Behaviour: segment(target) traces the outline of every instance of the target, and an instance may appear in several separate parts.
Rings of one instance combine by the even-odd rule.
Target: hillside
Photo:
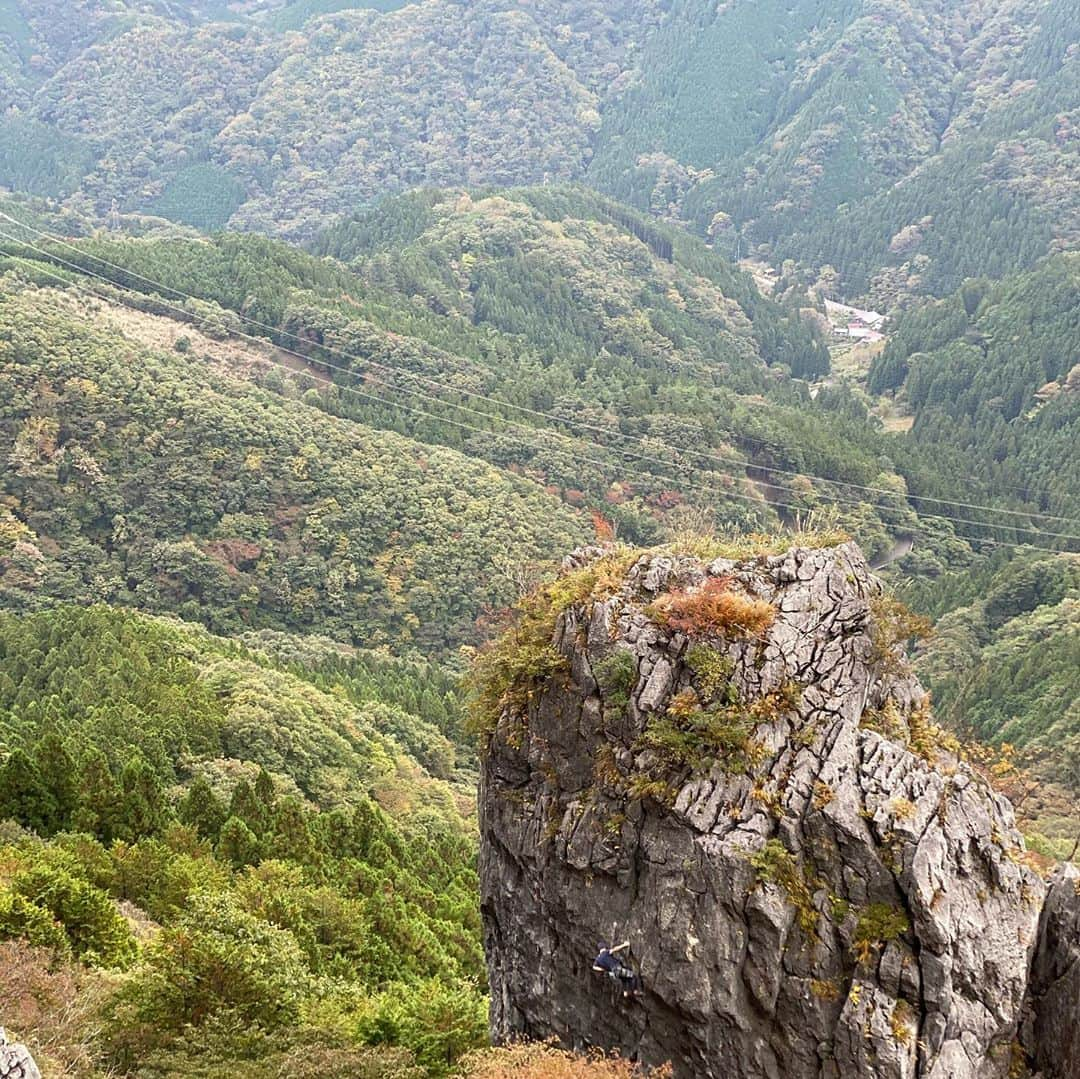
[[[12,398],[5,427],[17,467],[4,480],[15,517],[46,538],[33,579],[48,579],[40,594],[72,599],[82,579],[95,597],[184,613],[228,633],[248,625],[319,631],[346,641],[414,646],[429,652],[477,639],[476,617],[505,601],[547,559],[593,530],[585,510],[628,541],[652,543],[683,528],[767,530],[823,514],[880,557],[911,536],[916,548],[896,569],[927,580],[969,564],[985,540],[1071,550],[1070,529],[1045,516],[1059,504],[1073,444],[1044,418],[1051,439],[1013,439],[999,452],[1000,477],[971,452],[969,470],[920,439],[887,435],[859,396],[839,380],[813,386],[829,369],[818,315],[799,294],[772,301],[700,240],[583,190],[542,188],[492,194],[424,191],[398,198],[322,233],[314,255],[259,237],[224,234],[209,240],[155,229],[137,240],[102,231],[78,242],[49,240],[70,223],[9,201],[0,228],[15,356],[36,339],[47,345],[7,377],[24,387],[44,369],[86,376],[107,353],[110,391],[97,397],[66,383],[62,404]],[[116,438],[134,408],[154,426],[173,423],[181,384],[202,387],[199,407],[149,453],[132,454]],[[108,509],[58,463],[77,447],[113,477]],[[77,500],[78,517],[28,517],[27,496],[52,500],[62,488]],[[60,416],[88,411],[105,431],[55,427]],[[78,553],[60,571],[49,544],[71,544],[79,536]],[[899,329],[888,362],[920,326],[918,311]],[[126,367],[150,354],[156,372],[132,383]],[[472,564],[488,583],[479,594],[457,571]],[[1053,299],[1067,330],[1068,288]],[[117,334],[127,338],[126,360],[112,353]],[[135,479],[117,484],[119,468],[138,469]],[[206,443],[221,460],[189,451]],[[198,600],[213,592],[222,598],[210,609]],[[77,365],[65,342],[80,340]],[[509,506],[553,507],[520,514]]]
[[[0,1022],[53,1079],[621,1079],[837,1079],[1080,1079],[1080,928],[1080,847],[1080,254],[1080,6],[1063,0],[0,0]],[[608,973],[597,974],[596,944],[626,939]]]
[[[387,192],[425,185],[513,184],[582,179],[646,211],[686,221],[725,251],[804,263],[811,277],[831,265],[843,296],[865,295],[884,308],[915,294],[951,292],[968,276],[1005,273],[1076,242],[1078,219],[1074,128],[1080,103],[1075,5],[1065,0],[1011,0],[990,10],[978,0],[842,3],[806,0],[787,5],[680,0],[674,5],[547,1],[524,8],[507,0],[430,0],[418,5],[307,2],[236,5],[127,3],[105,9],[89,4],[81,19],[60,19],[55,5],[6,0],[0,8],[0,79],[7,90],[0,182],[106,214],[116,199],[121,211],[156,214],[210,228],[239,227],[309,239],[327,219],[347,215]]]
[[[118,198],[122,209],[154,212],[220,227],[227,221],[301,238],[317,230],[317,218],[343,214],[387,191],[423,184],[510,183],[581,176],[590,153],[590,138],[598,122],[599,86],[623,61],[627,35],[642,22],[633,5],[542,3],[526,11],[504,0],[465,5],[435,0],[394,12],[395,5],[292,4],[226,24],[191,25],[192,19],[156,16],[145,5],[95,31],[95,21],[41,73],[25,71],[12,131],[36,161],[0,171],[1,180],[50,196],[78,192],[102,213]],[[9,0],[12,39],[34,48],[36,28],[57,21],[33,16],[24,0]],[[91,159],[70,170],[56,168],[55,159],[70,155],[69,138],[90,149]]]
[[[1075,45],[1080,32],[1075,5],[1062,0],[985,5],[977,2],[837,3],[803,0],[794,5],[717,5],[692,1],[674,5],[672,16],[637,58],[641,79],[605,111],[600,145],[589,170],[593,181],[640,205],[691,220],[701,232],[712,229],[728,251],[738,235],[744,253],[758,245],[778,266],[785,257],[837,269],[844,295],[866,295],[882,309],[911,292],[950,292],[967,276],[1000,274],[1077,240],[1075,140],[1070,136],[1080,102],[1080,70]]]
[[[584,522],[535,485],[451,452],[328,415],[317,408],[254,384],[254,371],[274,371],[259,352],[199,354],[180,325],[151,346],[108,323],[74,298],[10,285],[0,305],[0,422],[6,462],[1,490],[0,595],[8,608],[28,611],[58,600],[93,599],[155,611],[172,611],[229,634],[251,627],[318,631],[348,642],[446,649],[474,636],[474,620],[488,604],[498,606],[513,595],[511,581],[490,572],[496,554],[519,561],[539,560],[587,533]]]
[[[1080,469],[1080,326],[1080,258],[1070,252],[1047,260],[1031,271],[993,282],[983,278],[972,280],[947,299],[917,307],[899,320],[891,340],[870,369],[868,384],[871,392],[892,394],[915,419],[905,442],[924,460],[948,458],[957,470],[979,478],[978,485],[1003,497],[1021,496],[1048,514],[1075,519],[1080,512],[1080,492],[1074,479]]]
[[[934,638],[921,647],[916,668],[934,694],[938,715],[978,739],[997,744],[1005,742],[1027,752],[1041,774],[1075,792],[1080,788],[1080,702],[1076,690],[1076,674],[1080,660],[1080,567],[1074,558],[1008,564],[981,584],[979,598],[940,617]]]

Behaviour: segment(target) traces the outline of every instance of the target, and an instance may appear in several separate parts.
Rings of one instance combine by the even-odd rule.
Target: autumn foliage
[[[547,1043],[524,1043],[519,1045],[477,1052],[465,1057],[463,1072],[466,1079],[643,1079],[645,1072],[636,1065],[616,1056],[609,1056],[597,1051],[585,1056],[579,1056]],[[653,1079],[670,1079],[672,1073],[670,1067],[666,1065],[648,1072]]]
[[[768,603],[733,590],[731,578],[719,577],[710,579],[696,589],[673,591],[658,598],[649,608],[649,614],[668,628],[694,637],[707,636],[759,636],[770,628],[775,618],[775,609]]]

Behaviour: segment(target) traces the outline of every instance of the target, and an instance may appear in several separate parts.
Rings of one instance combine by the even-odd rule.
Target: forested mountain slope
[[[48,195],[77,191],[101,212],[116,198],[123,209],[156,212],[205,226],[239,225],[299,236],[311,235],[326,216],[344,213],[386,192],[419,184],[502,183],[572,178],[585,172],[602,88],[623,66],[627,40],[655,18],[639,5],[541,3],[525,9],[502,0],[465,4],[431,1],[382,14],[361,4],[300,4],[237,23],[190,26],[190,20],[133,14],[67,52],[68,61],[45,79],[30,71],[7,119],[26,159],[0,168],[0,180]],[[36,24],[19,0],[4,0],[11,8],[12,37],[32,43]],[[285,33],[305,15],[346,6],[352,9],[304,23],[300,34]],[[89,157],[61,168],[74,152],[69,139],[86,149]]]
[[[1076,128],[1080,97],[1077,12],[1069,0],[857,2],[798,0],[793,4],[680,0],[674,4],[549,0],[524,7],[506,0],[429,0],[417,5],[310,3],[229,6],[134,3],[61,20],[53,6],[4,0],[0,28],[8,106],[0,115],[8,151],[0,154],[0,182],[93,209],[154,213],[206,227],[236,226],[310,238],[329,217],[346,214],[390,191],[423,185],[508,184],[583,178],[645,210],[686,220],[726,251],[836,267],[842,292],[889,304],[913,293],[950,291],[967,276],[1019,268],[1078,237]]]
[[[696,241],[587,194],[544,190],[474,200],[465,194],[411,196],[323,238],[351,267],[256,238],[112,240],[105,235],[73,245],[51,243],[9,224],[5,236],[29,236],[36,249],[5,240],[13,272],[45,285],[63,283],[80,266],[122,285],[103,322],[132,305],[176,324],[149,337],[167,345],[164,371],[204,370],[199,354],[220,351],[206,335],[264,350],[272,339],[290,352],[240,357],[269,391],[281,390],[283,361],[306,406],[280,401],[275,407],[303,425],[286,446],[271,419],[262,436],[240,421],[210,428],[217,405],[207,405],[207,437],[212,445],[245,431],[235,454],[256,449],[275,470],[310,442],[304,497],[270,486],[275,504],[319,500],[343,482],[355,485],[350,520],[375,509],[381,479],[362,471],[344,482],[338,443],[355,421],[448,446],[542,485],[566,503],[598,510],[627,538],[654,542],[678,522],[768,529],[838,500],[838,519],[877,552],[920,525],[901,479],[882,455],[887,445],[865,408],[841,388],[814,394],[788,373],[819,373],[829,360],[815,329],[798,312],[761,297],[748,279]],[[146,517],[156,541],[179,530],[205,544],[225,540],[257,545],[263,554],[227,568],[229,608],[238,617],[245,588],[258,584],[260,605],[310,620],[310,588],[352,597],[323,630],[352,640],[364,625],[397,625],[390,638],[430,646],[446,637],[461,640],[461,628],[494,593],[460,610],[441,585],[447,542],[473,544],[471,527],[445,525],[458,539],[426,538],[439,504],[461,506],[467,494],[451,479],[454,495],[410,507],[356,539],[343,565],[333,539],[324,554],[293,554],[311,509],[264,509],[254,522],[212,502],[189,521],[187,496]],[[548,557],[574,534],[567,515],[528,514],[537,523],[510,562]],[[987,535],[985,526],[949,528],[930,506],[926,557],[965,557],[954,537]],[[235,462],[226,467],[185,460],[179,475],[206,469],[215,498],[226,476],[238,499],[258,475]],[[59,323],[46,313],[39,334],[87,334],[77,323],[94,311],[78,305]],[[266,562],[287,557],[302,570],[288,596],[273,598],[283,583]],[[488,537],[504,511],[483,498],[475,516],[476,537]],[[11,334],[32,332],[15,313],[41,297],[29,290],[13,297]],[[417,461],[430,491],[443,483],[433,458]],[[388,457],[383,470],[405,483],[408,455]],[[99,278],[82,276],[71,297],[110,289]],[[15,447],[29,409],[10,416],[8,438]],[[335,537],[340,511],[331,508],[324,528]],[[401,594],[384,603],[383,588],[405,583]],[[152,407],[164,418],[175,406],[162,398]],[[428,514],[417,535],[401,525]],[[360,567],[382,554],[370,580]],[[191,555],[212,577],[215,561]],[[329,423],[317,410],[333,413],[345,427]],[[429,566],[417,547],[425,544],[435,562]],[[515,480],[511,490],[540,492]],[[239,406],[220,397],[224,413]]]
[[[102,326],[134,337],[136,349],[113,369],[123,372],[151,345],[163,385],[119,383],[114,395],[64,397],[62,409],[16,400],[7,418],[15,514],[35,484],[71,480],[50,461],[72,438],[107,472],[121,460],[116,431],[137,393],[161,424],[184,404],[167,387],[221,376],[201,358],[210,354],[275,394],[254,427],[246,415],[262,397],[249,385],[207,388],[206,404],[165,444],[183,459],[165,472],[151,454],[105,515],[94,506],[62,529],[106,548],[103,577],[85,576],[97,558],[83,547],[65,587],[50,567],[48,591],[70,596],[74,580],[95,579],[93,596],[132,603],[133,580],[154,610],[178,610],[217,589],[223,601],[210,626],[230,630],[249,621],[287,629],[313,625],[346,641],[385,640],[432,649],[469,639],[468,626],[485,605],[507,599],[513,573],[500,571],[468,602],[459,568],[488,566],[503,542],[493,534],[511,505],[564,505],[562,512],[511,513],[505,566],[541,561],[585,534],[581,507],[597,512],[626,539],[653,543],[680,526],[770,529],[825,510],[875,555],[889,551],[898,536],[918,536],[910,567],[927,577],[966,564],[974,540],[1015,540],[1068,549],[1068,530],[1043,517],[1055,503],[941,454],[919,452],[914,440],[888,435],[843,384],[809,387],[829,364],[814,312],[771,301],[704,243],[585,191],[541,187],[475,198],[464,192],[418,192],[324,232],[317,245],[331,260],[253,236],[117,238],[105,232],[76,243],[50,241],[20,206],[0,231],[11,274],[10,335],[32,363],[14,374],[25,387],[39,365],[68,365],[75,353],[56,342],[74,336],[88,372],[111,347],[93,343]],[[496,467],[462,486],[464,462],[371,433],[374,427],[445,446]],[[158,505],[131,509],[144,481],[160,486],[162,476],[207,494],[198,506],[166,482]],[[105,424],[104,433],[48,426],[88,410]],[[1042,470],[1065,466],[1071,449],[1061,440],[1043,447]],[[46,287],[70,283],[66,300],[14,284],[20,277]],[[193,457],[185,439],[197,435],[226,460]],[[1000,506],[1006,513],[950,505],[956,499]],[[383,455],[379,472],[359,466],[365,454]],[[31,420],[45,431],[43,450],[26,424]],[[401,502],[405,487],[424,493]]]
[[[884,306],[906,291],[948,291],[966,276],[1003,273],[1077,237],[1076,142],[1072,132],[1080,102],[1080,21],[1075,6],[1063,0],[984,2],[839,3],[805,0],[794,5],[690,2],[674,5],[672,16],[638,57],[642,79],[609,107],[590,176],[629,200],[711,227],[729,250],[738,230],[743,251],[761,243],[776,262],[787,257],[836,266],[847,294],[869,293]]]
[[[1075,520],[1080,513],[1080,286],[1080,256],[1070,253],[1047,260],[1032,271],[992,282],[983,278],[971,280],[950,297],[914,309],[898,322],[895,333],[871,368],[868,382],[872,393],[892,393],[914,414],[914,424],[906,439],[913,451],[929,459],[947,457],[956,471],[981,476],[991,489],[1022,494],[1048,513]]]
[[[1043,854],[1068,853],[1079,772],[1077,561],[1079,546],[1080,262],[1076,123],[1080,117],[1080,17],[1072,0],[422,0],[0,0],[0,186],[0,280],[0,1010],[57,1078],[431,1079],[591,1072],[547,1049],[460,1063],[487,1036],[474,822],[476,766],[460,676],[475,647],[509,625],[503,644],[481,652],[471,720],[523,703],[562,666],[530,592],[561,610],[619,592],[627,542],[651,546],[661,574],[680,551],[747,558],[746,574],[802,589],[792,536],[828,548],[850,535],[938,631],[918,656],[943,718],[963,734],[1029,751],[1044,785],[1026,805]],[[927,627],[867,582],[858,556],[785,611],[814,670],[839,646],[894,677],[895,645]],[[726,658],[676,646],[688,690],[656,706],[644,742],[693,764],[714,741],[718,762],[762,764],[751,732],[767,711],[740,711]],[[836,363],[823,297],[867,295],[894,315],[869,371]],[[768,617],[718,570],[713,588],[659,598],[653,621],[685,604],[741,639],[747,614]],[[826,807],[834,792],[783,780],[779,770],[737,794],[756,819],[774,814],[782,786]],[[594,839],[598,851],[664,793],[656,776],[641,775],[621,820]],[[611,559],[535,591],[571,549],[607,544]],[[626,664],[610,656],[594,670],[607,705],[629,705]],[[749,255],[778,269],[768,296],[729,259]],[[791,997],[827,1012],[840,1001],[817,979]],[[799,685],[784,681],[761,708],[801,707]],[[744,642],[747,679],[764,687],[761,642]],[[1029,777],[1006,748],[1000,770],[1027,798]],[[823,734],[814,719],[796,739],[773,729],[784,754]],[[832,619],[849,590],[874,618]],[[607,780],[587,753],[575,791]],[[865,965],[846,937],[833,953],[846,969]],[[919,706],[909,741],[939,737]],[[781,846],[784,888],[807,887]],[[498,811],[523,821],[525,800],[509,791]],[[896,828],[912,820],[887,790]],[[559,830],[538,818],[529,845]],[[532,740],[501,729],[513,754]],[[536,789],[559,790],[544,764]]]
[[[270,639],[275,651],[305,658],[302,666],[183,624],[111,609],[58,608],[31,616],[0,615],[0,822],[0,921],[0,996],[5,1020],[31,1040],[47,1075],[152,1074],[158,1076],[280,1075],[288,1060],[311,1058],[307,1074],[409,1079],[442,1074],[456,1054],[485,1040],[473,832],[471,788],[432,778],[419,761],[426,753],[452,767],[452,745],[436,724],[453,732],[458,705],[450,684],[438,671],[308,640]],[[409,711],[399,703],[408,694],[419,703]]]
[[[1077,673],[1080,668],[1080,561],[1064,559],[1008,563],[982,584],[980,598],[939,618],[934,638],[923,646],[917,659],[918,671],[933,692],[940,718],[955,723],[976,738],[993,743],[1007,742],[1030,753],[1041,772],[1074,792],[1080,790],[1080,696],[1077,692]]]
[[[0,301],[0,427],[5,445],[0,592],[6,606],[29,610],[51,601],[90,598],[157,611],[175,611],[229,633],[250,626],[310,629],[362,644],[413,642],[435,651],[470,638],[484,604],[500,605],[513,594],[510,581],[490,572],[496,554],[518,561],[540,560],[588,535],[585,522],[538,487],[454,453],[329,416],[319,409],[258,388],[246,376],[176,347],[150,349],[86,318],[87,313],[37,291],[14,291]]]

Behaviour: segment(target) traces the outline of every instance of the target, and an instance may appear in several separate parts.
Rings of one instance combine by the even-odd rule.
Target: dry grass
[[[508,1047],[478,1051],[463,1058],[461,1074],[467,1079],[643,1079],[647,1074],[654,1079],[672,1079],[670,1066],[647,1070],[616,1056],[606,1055],[597,1051],[585,1056],[573,1054],[548,1043],[524,1043]]]
[[[652,550],[657,552],[695,557],[704,562],[710,562],[719,557],[739,562],[784,554],[796,547],[819,549],[835,547],[851,540],[850,535],[836,525],[833,520],[808,520],[796,531],[784,533],[732,533],[721,536],[692,531],[684,531],[674,534],[670,542]]]
[[[19,940],[0,942],[0,1014],[10,1037],[26,1044],[43,1074],[51,1079],[78,1079],[89,1076],[100,1077],[106,1075],[96,1060],[93,1045],[97,1035],[101,1006],[112,987],[109,978],[72,965],[54,963],[50,952]]]
[[[102,298],[86,299],[74,293],[60,290],[49,290],[55,300],[84,318],[92,318],[134,342],[151,349],[169,352],[174,351],[181,339],[187,339],[189,352],[192,356],[209,358],[219,371],[236,376],[251,377],[255,372],[266,369],[275,351],[269,341],[264,344],[233,337],[216,339],[201,332],[194,324],[163,315],[154,314],[119,302]],[[302,361],[297,360],[294,370],[312,372]]]
[[[671,592],[658,598],[648,610],[649,615],[670,629],[683,632],[692,637],[709,636],[761,636],[771,627],[777,613],[769,603],[732,590],[730,578],[713,578],[697,589]]]
[[[882,419],[883,428],[886,432],[893,433],[906,433],[910,431],[914,424],[914,416],[910,415],[891,415]]]

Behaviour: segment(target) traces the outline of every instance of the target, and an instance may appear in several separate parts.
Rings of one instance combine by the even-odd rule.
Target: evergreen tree
[[[55,804],[55,812],[45,825],[49,834],[70,828],[78,802],[77,779],[75,765],[60,736],[54,732],[49,732],[38,741],[33,750],[33,760],[45,789],[49,791]]]
[[[292,797],[284,798],[275,811],[271,847],[272,856],[304,863],[312,862],[315,850],[311,834],[304,811],[299,799]]]
[[[115,837],[120,807],[120,791],[103,752],[98,747],[93,747],[86,752],[78,769],[77,788],[77,807],[73,815],[72,826],[77,830],[89,833],[108,843]]]
[[[265,768],[260,768],[254,787],[254,793],[256,800],[263,805],[269,814],[274,810],[276,799],[274,783],[272,778]]]
[[[121,774],[121,795],[117,829],[118,837],[131,841],[160,833],[169,819],[169,814],[160,782],[148,763],[140,755],[128,761]]]
[[[178,814],[183,823],[195,828],[200,836],[216,843],[227,815],[226,809],[205,778],[201,776],[195,779],[180,804]]]
[[[269,808],[265,802],[245,779],[241,779],[234,789],[227,815],[236,818],[243,822],[257,838],[262,839],[266,834],[270,826],[271,817]]]
[[[229,816],[222,827],[219,840],[215,849],[220,858],[238,868],[257,864],[261,859],[261,842],[243,820],[235,816]]]
[[[30,756],[21,750],[15,750],[0,769],[0,819],[10,818],[43,835],[48,834],[50,823],[56,820],[57,812],[56,800],[43,781],[40,771]]]

